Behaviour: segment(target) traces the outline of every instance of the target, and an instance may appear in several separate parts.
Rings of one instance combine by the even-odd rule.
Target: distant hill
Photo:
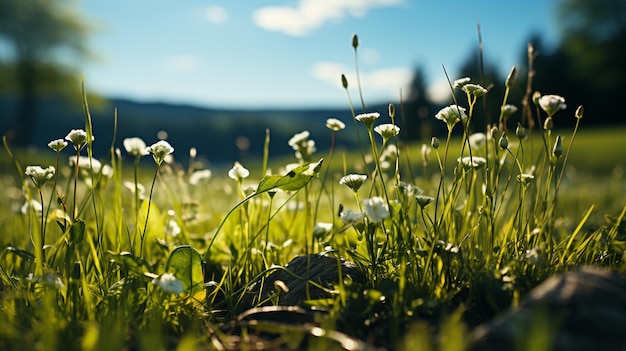
[[[175,147],[175,157],[182,160],[187,158],[189,149],[194,146],[198,151],[198,155],[213,163],[228,163],[250,157],[259,158],[262,154],[266,128],[270,130],[270,156],[284,155],[292,152],[286,141],[294,134],[308,129],[319,150],[325,150],[330,144],[331,133],[325,126],[326,119],[332,117],[340,119],[349,127],[353,124],[350,109],[286,110],[237,110],[217,109],[162,103],[143,103],[114,98],[102,103],[90,107],[96,141],[93,149],[101,158],[108,152],[114,133],[114,110],[117,109],[118,119],[115,148],[123,148],[122,143],[123,138],[136,136],[142,138],[148,145],[158,140],[157,135],[161,130],[167,132],[167,140]],[[70,129],[84,128],[84,114],[80,103],[73,104],[61,99],[45,99],[39,105],[38,122],[33,126],[35,146],[44,149],[50,140],[64,137]],[[16,111],[14,99],[0,97],[0,132],[3,136],[10,127]],[[352,146],[355,142],[355,134],[352,130],[336,134],[338,146]],[[240,150],[236,143],[237,139],[249,142],[249,150]],[[371,111],[380,111],[383,116],[386,106]]]

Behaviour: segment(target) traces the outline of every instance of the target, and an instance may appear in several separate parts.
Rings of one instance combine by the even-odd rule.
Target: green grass
[[[509,131],[507,144],[500,128],[487,130],[493,137],[471,151],[475,164],[458,162],[457,158],[471,154],[465,138],[440,137],[438,149],[425,147],[429,162],[424,163],[421,144],[405,144],[389,130],[382,140],[373,127],[396,122],[393,108],[388,116],[356,115],[354,125],[330,133],[359,133],[363,150],[339,151],[329,145],[323,153],[311,149],[311,136],[300,134],[290,142],[297,154],[290,169],[267,154],[248,175],[240,165],[197,183],[193,181],[196,163],[182,164],[167,158],[168,147],[153,145],[154,167],[140,167],[123,156],[124,150],[93,158],[91,141],[75,151],[72,145],[52,156],[16,154],[5,144],[10,166],[1,178],[4,191],[0,203],[0,350],[79,349],[83,350],[277,348],[348,349],[367,344],[393,349],[462,350],[470,329],[515,305],[528,291],[549,276],[589,263],[624,271],[623,254],[626,245],[623,171],[624,153],[618,128],[585,131],[584,123],[574,139],[572,131],[534,129],[528,138],[519,139]],[[367,283],[340,281],[325,300],[307,301],[307,306],[318,306],[314,313],[317,326],[280,321],[237,324],[237,316],[251,306],[246,301],[260,305],[259,296],[250,296],[250,287],[296,256],[322,252],[351,260],[364,271]],[[468,118],[460,120],[457,107],[441,112],[449,130],[486,130],[471,124],[473,95],[458,89],[459,104],[467,106]],[[36,163],[57,168],[54,176],[38,187],[26,175],[24,166]],[[86,112],[84,137],[97,135]],[[68,166],[65,161],[69,155],[80,155],[82,166]],[[363,182],[341,178],[352,172],[367,176]],[[22,205],[32,200],[43,202],[43,211]],[[559,134],[563,137],[562,153],[553,151]],[[536,106],[532,116],[548,117]]]

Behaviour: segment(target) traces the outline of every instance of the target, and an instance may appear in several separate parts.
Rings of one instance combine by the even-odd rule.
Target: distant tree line
[[[555,123],[557,127],[569,126],[574,123],[573,113],[579,105],[585,105],[584,124],[592,125],[626,123],[618,105],[624,93],[621,89],[626,81],[626,66],[624,59],[624,49],[626,45],[626,0],[559,0],[555,17],[560,29],[560,42],[551,50],[547,49],[540,34],[533,34],[521,49],[516,82],[508,101],[518,107],[518,112],[511,117],[508,128],[514,128],[518,121],[525,125],[529,122],[521,117],[522,106],[528,78],[532,77],[532,91],[538,91],[543,94],[556,94],[565,97],[568,108]],[[478,47],[461,66],[459,77],[449,77],[453,79],[467,76],[490,91],[477,106],[473,121],[474,126],[482,126],[495,121],[498,117],[503,97],[506,77],[499,74],[495,64],[486,57],[482,57]],[[404,136],[409,139],[430,138],[433,128],[445,128],[426,117],[432,117],[440,108],[429,101],[426,94],[426,78],[419,67],[414,74],[408,99],[404,103]],[[461,105],[466,100],[458,94]],[[532,64],[532,70],[529,76],[529,60]],[[530,59],[527,44],[532,48]],[[526,103],[533,105],[529,98]]]
[[[554,16],[561,30],[559,44],[552,51],[545,48],[540,34],[531,36],[528,42],[533,46],[532,71],[530,75],[526,43],[521,48],[517,79],[509,100],[521,110],[527,79],[532,76],[533,90],[546,94],[559,94],[566,98],[570,116],[578,105],[585,105],[585,124],[621,123],[623,119],[616,105],[623,93],[621,89],[626,79],[626,67],[623,62],[623,50],[626,46],[626,0],[558,0],[558,13]],[[74,103],[81,104],[77,73],[69,66],[61,63],[59,52],[77,57],[87,55],[85,41],[89,28],[69,1],[27,0],[1,0],[0,5],[0,95],[16,100],[16,108],[10,113],[0,111],[0,125],[10,125],[7,134],[12,144],[26,146],[32,142],[32,128],[41,114],[38,110],[38,102],[53,95],[72,98]],[[432,117],[441,107],[432,103],[426,94],[427,78],[419,66],[415,70],[409,93],[397,108],[402,131],[406,140],[427,139],[444,126],[433,122]],[[474,125],[481,126],[494,121],[498,114],[503,94],[505,77],[499,74],[495,64],[476,49],[461,67],[459,78],[467,75],[490,91],[475,110]],[[519,112],[510,119],[510,128],[514,128],[516,122],[528,123]],[[557,127],[573,123],[573,118],[556,120]],[[9,48],[8,56],[2,50]]]

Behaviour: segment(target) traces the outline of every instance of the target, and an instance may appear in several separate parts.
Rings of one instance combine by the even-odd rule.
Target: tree
[[[402,107],[402,129],[403,136],[406,140],[429,139],[432,134],[432,128],[430,120],[428,117],[432,117],[433,112],[432,104],[429,100],[427,94],[427,89],[426,78],[421,67],[417,67],[414,72],[408,96]]]
[[[13,130],[8,134],[14,143],[20,145],[29,145],[32,141],[31,130],[36,121],[37,111],[37,97],[47,88],[54,87],[57,91],[67,90],[69,74],[66,67],[58,63],[58,53],[62,50],[67,53],[83,55],[87,52],[82,42],[88,27],[71,7],[72,2],[64,1],[29,0],[1,0],[0,5],[0,38],[7,42],[12,49],[12,65],[2,65],[12,73],[4,76],[13,76],[13,89],[18,101],[17,112],[15,117]]]
[[[474,109],[472,120],[472,127],[474,132],[482,132],[487,124],[493,124],[497,122],[504,93],[504,79],[498,74],[497,67],[485,60],[481,63],[481,53],[477,50],[472,52],[466,61],[461,65],[459,77],[455,78],[451,77],[453,80],[458,78],[467,77],[471,77],[471,83],[478,84],[488,90],[487,94],[479,98]],[[467,106],[467,100],[464,93],[457,91],[455,93],[460,106]]]
[[[570,80],[562,84],[576,84],[582,91],[584,100],[570,105],[573,110],[579,104],[584,104],[586,115],[594,116],[592,120],[606,122],[615,122],[612,118],[617,115],[614,110],[615,102],[621,101],[623,83],[626,79],[626,68],[623,57],[623,51],[626,46],[626,1],[620,0],[561,0],[558,7],[557,19],[561,30],[562,42],[560,50],[568,63]]]

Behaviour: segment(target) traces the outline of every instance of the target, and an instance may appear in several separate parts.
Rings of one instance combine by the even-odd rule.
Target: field
[[[472,328],[517,305],[527,292],[549,276],[589,264],[624,272],[626,201],[624,127],[585,130],[583,110],[565,117],[559,97],[550,95],[536,99],[533,115],[546,123],[544,128],[507,130],[502,126],[471,134],[472,106],[483,92],[480,86],[463,81],[456,84],[467,101],[442,109],[435,117],[445,123],[449,133],[426,144],[407,144],[398,139],[395,110],[355,115],[353,126],[329,119],[327,133],[360,133],[361,150],[334,150],[333,145],[316,146],[308,133],[295,134],[289,143],[296,157],[276,160],[268,153],[250,170],[235,161],[230,170],[209,170],[191,154],[189,163],[181,164],[171,154],[177,146],[161,141],[147,147],[141,139],[124,139],[122,148],[111,147],[110,155],[92,155],[93,144],[112,142],[99,140],[88,115],[66,136],[54,134],[47,154],[18,153],[5,143],[0,206],[0,350],[15,350],[316,349],[417,349],[464,350]],[[323,268],[337,279],[330,284],[309,275],[321,254],[336,263]],[[554,115],[579,121],[574,130],[553,129],[550,123]],[[306,257],[304,275],[295,274],[287,263],[297,256]],[[340,274],[342,258],[354,263],[349,274]],[[291,283],[270,278],[284,271]],[[304,286],[304,295],[293,297],[297,284]],[[288,298],[297,300],[298,307],[284,305]],[[153,158],[153,164],[139,163],[141,158]]]

